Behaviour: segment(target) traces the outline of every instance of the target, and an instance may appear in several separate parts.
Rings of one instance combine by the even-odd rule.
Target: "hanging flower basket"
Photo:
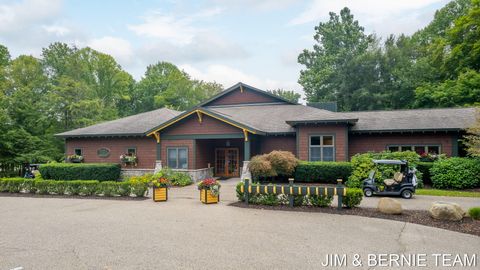
[[[67,156],[67,161],[71,163],[79,163],[83,162],[84,159],[83,156],[79,155],[74,155],[76,154]]]
[[[198,188],[200,191],[200,201],[203,203],[207,204],[218,203],[220,200],[220,188],[221,186],[219,182],[212,178],[208,178],[203,180],[198,184]]]
[[[120,160],[123,165],[125,166],[129,165],[133,167],[136,167],[137,165],[138,159],[135,155],[131,154],[124,154],[120,156]]]

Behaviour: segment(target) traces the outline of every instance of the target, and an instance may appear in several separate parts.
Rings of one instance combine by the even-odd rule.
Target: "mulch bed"
[[[73,199],[106,200],[129,200],[140,201],[150,199],[152,198],[144,197],[140,197],[120,196],[114,197],[92,196],[70,195],[59,195],[43,194],[21,193],[16,193],[0,192],[0,197],[19,197],[42,198],[48,198],[69,199]]]
[[[468,216],[459,221],[441,221],[431,218],[427,210],[404,210],[402,215],[390,215],[379,212],[373,208],[357,208],[347,209],[345,208],[340,211],[333,207],[329,207],[325,208],[304,206],[298,207],[291,207],[284,205],[276,206],[254,205],[251,204],[247,205],[242,202],[236,202],[229,205],[236,207],[258,209],[271,210],[290,211],[313,212],[342,215],[352,215],[392,220],[417,224],[449,230],[473,235],[480,236],[480,220],[474,220]]]

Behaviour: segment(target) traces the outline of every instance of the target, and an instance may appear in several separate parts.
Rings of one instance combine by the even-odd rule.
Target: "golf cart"
[[[408,168],[408,162],[404,160],[373,160],[376,166],[385,165],[400,166],[400,171],[395,172],[392,179],[384,179],[383,183],[379,183],[375,178],[376,170],[371,171],[368,178],[363,181],[363,192],[366,197],[370,197],[374,195],[395,196],[401,196],[406,199],[410,199],[415,192],[417,184],[417,179],[415,175],[416,170]]]

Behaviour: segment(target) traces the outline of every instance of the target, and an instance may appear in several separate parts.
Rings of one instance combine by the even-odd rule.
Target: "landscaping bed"
[[[403,214],[399,215],[390,215],[379,212],[373,208],[345,208],[340,211],[333,207],[319,207],[301,206],[292,208],[285,205],[272,206],[247,204],[243,202],[236,202],[229,205],[237,207],[256,209],[290,211],[311,212],[315,212],[331,214],[346,215],[352,215],[376,218],[406,222],[449,230],[473,235],[480,236],[480,220],[474,220],[468,216],[459,221],[441,221],[431,218],[427,210],[403,210]]]

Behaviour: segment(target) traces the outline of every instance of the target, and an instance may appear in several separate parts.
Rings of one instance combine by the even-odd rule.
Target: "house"
[[[82,155],[85,162],[120,162],[119,155],[126,153],[134,154],[139,158],[136,167],[126,167],[125,173],[141,173],[165,167],[189,172],[196,180],[211,175],[227,177],[238,177],[242,172],[241,168],[252,156],[276,150],[284,150],[292,152],[301,160],[319,161],[347,161],[357,153],[388,150],[393,151],[413,150],[419,153],[442,153],[448,156],[455,156],[459,154],[459,140],[465,129],[474,123],[476,114],[475,108],[464,108],[347,112],[334,112],[294,103],[243,83],[238,83],[192,109],[182,112],[164,108],[58,134],[56,135],[65,139],[67,155],[75,154]]]

